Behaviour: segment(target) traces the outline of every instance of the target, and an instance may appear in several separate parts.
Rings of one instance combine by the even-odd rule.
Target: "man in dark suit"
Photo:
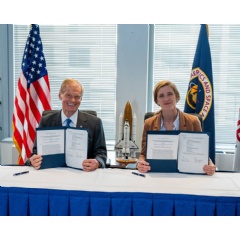
[[[82,165],[84,171],[92,171],[100,167],[104,168],[105,166],[107,155],[106,145],[104,132],[101,119],[93,115],[87,113],[81,112],[78,109],[81,103],[82,98],[84,90],[82,86],[76,79],[68,78],[63,81],[59,93],[59,98],[62,102],[62,110],[46,115],[42,117],[39,126],[41,127],[66,126],[68,119],[71,119],[70,123],[70,127],[86,128],[88,131],[88,159],[84,160]],[[42,161],[42,156],[37,154],[36,140],[35,142],[32,155],[24,164],[33,166],[35,169],[39,169],[41,165]]]

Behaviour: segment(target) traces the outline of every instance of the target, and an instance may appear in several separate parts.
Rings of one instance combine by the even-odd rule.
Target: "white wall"
[[[116,108],[116,142],[118,139],[118,133],[119,117],[121,113],[124,113],[124,109],[128,100],[131,103],[133,112],[137,115],[137,125],[136,142],[139,148],[141,148],[141,139],[143,127],[144,119],[144,115],[146,111],[147,107],[147,88],[148,66],[148,56],[149,34],[149,25],[145,24],[119,24],[118,27],[117,59],[117,65]]]

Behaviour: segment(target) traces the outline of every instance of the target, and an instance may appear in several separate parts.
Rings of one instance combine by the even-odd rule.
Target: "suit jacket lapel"
[[[153,123],[153,130],[160,130],[161,118],[161,114],[162,116],[161,111],[156,117]]]
[[[82,128],[86,128],[87,126],[87,120],[84,114],[80,111],[78,111],[78,113],[77,126],[75,127]]]
[[[187,130],[186,124],[186,120],[184,116],[183,112],[179,111],[179,129],[184,130],[182,131]]]

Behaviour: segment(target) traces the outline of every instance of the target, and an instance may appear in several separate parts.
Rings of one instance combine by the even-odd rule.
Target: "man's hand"
[[[42,157],[43,156],[34,154],[29,160],[30,160],[31,164],[36,170],[40,168],[42,161]]]
[[[86,159],[85,161],[84,159],[82,166],[83,164],[83,170],[87,172],[93,171],[97,169],[98,167],[99,169],[99,162],[95,159]]]

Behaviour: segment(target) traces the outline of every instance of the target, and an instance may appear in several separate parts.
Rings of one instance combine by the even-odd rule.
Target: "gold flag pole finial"
[[[207,23],[206,25],[206,29],[208,38],[209,38],[209,27]]]

